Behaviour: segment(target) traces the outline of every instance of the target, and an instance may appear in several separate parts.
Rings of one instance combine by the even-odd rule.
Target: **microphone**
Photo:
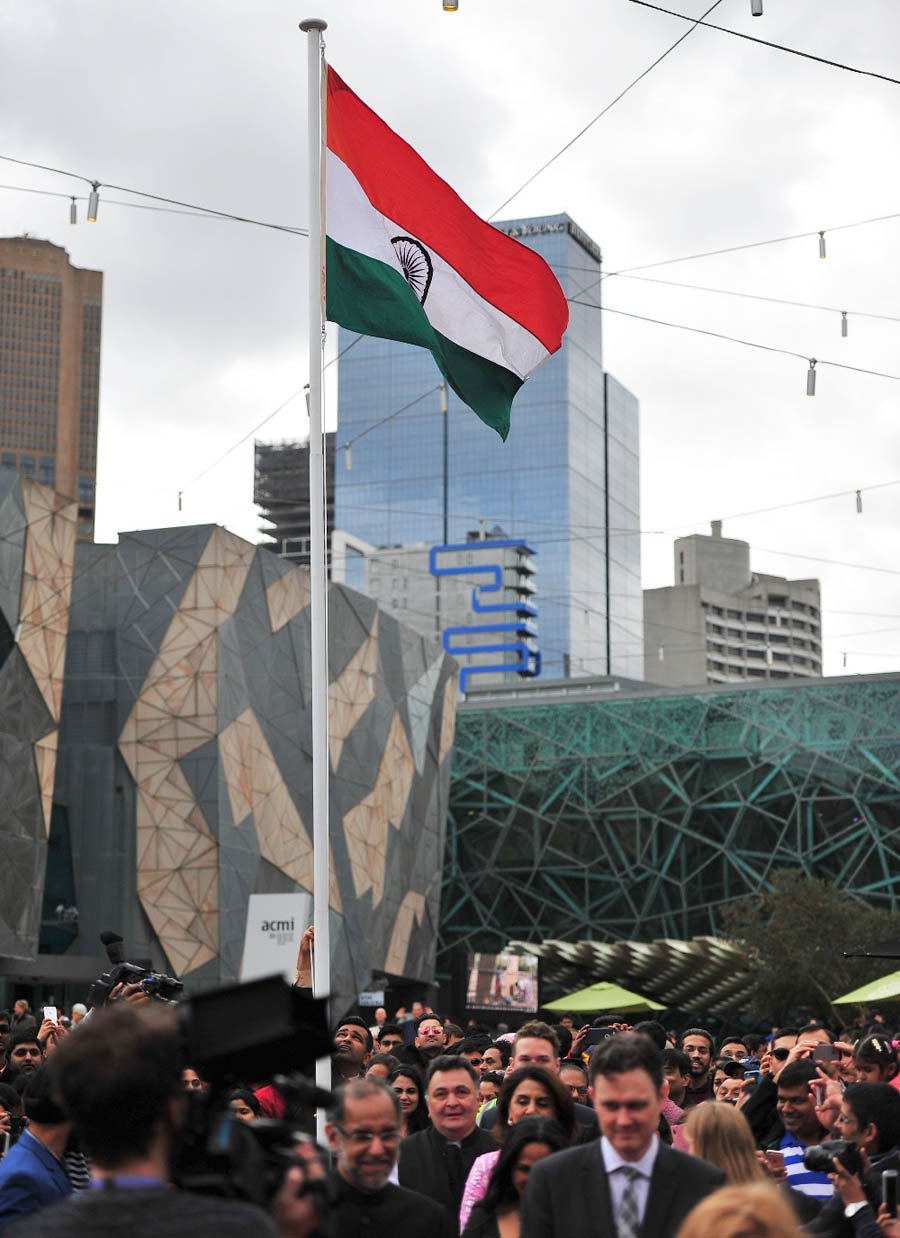
[[[123,945],[123,937],[117,933],[110,931],[105,931],[100,934],[100,939],[106,948],[107,955],[111,964],[118,965],[125,961]]]

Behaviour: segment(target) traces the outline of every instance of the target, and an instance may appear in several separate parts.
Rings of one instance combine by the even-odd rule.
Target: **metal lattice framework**
[[[720,932],[722,907],[743,895],[766,889],[773,870],[792,866],[895,910],[900,903],[900,674],[778,686],[633,694],[555,703],[470,702],[461,707],[457,722],[443,891],[440,948],[498,949],[512,939],[621,940],[683,939]]]

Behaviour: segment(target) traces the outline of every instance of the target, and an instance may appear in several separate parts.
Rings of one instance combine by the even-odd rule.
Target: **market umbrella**
[[[895,971],[850,992],[833,1000],[833,1004],[860,1003],[900,1000],[900,971]]]
[[[666,1008],[662,1005],[611,982],[598,982],[588,987],[544,1005],[545,1010],[578,1013],[624,1012],[659,1011]]]

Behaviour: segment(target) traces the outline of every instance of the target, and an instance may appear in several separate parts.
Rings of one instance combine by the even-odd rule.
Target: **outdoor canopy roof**
[[[741,1011],[747,1002],[751,979],[746,952],[734,942],[704,935],[688,941],[664,939],[648,942],[616,942],[547,940],[539,943],[511,942],[507,949],[536,954],[540,957],[542,978],[565,990],[602,980],[632,986],[668,1009],[695,1010],[721,1016]]]
[[[833,1004],[864,1003],[900,1000],[900,971],[895,971],[858,988],[840,997],[833,999]]]
[[[602,981],[544,1005],[543,1009],[584,1014],[598,1014],[602,1012],[621,1012],[658,1011],[665,1008],[660,1004],[613,983]]]

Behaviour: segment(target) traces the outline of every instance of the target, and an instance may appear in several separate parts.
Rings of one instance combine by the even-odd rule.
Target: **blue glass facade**
[[[568,297],[591,304],[570,304],[571,320],[560,351],[543,364],[519,392],[513,405],[511,434],[505,444],[450,392],[448,434],[447,541],[460,541],[483,520],[488,530],[499,525],[508,536],[525,538],[537,553],[541,651],[545,678],[614,672],[640,678],[642,671],[642,621],[638,532],[637,401],[602,372],[599,250],[565,214],[497,224],[540,253],[555,271]],[[443,429],[439,393],[440,374],[428,352],[386,340],[362,338],[340,359],[334,525],[376,546],[441,542],[444,537]],[[340,445],[354,441],[351,469]],[[357,337],[341,332],[339,352]]]

